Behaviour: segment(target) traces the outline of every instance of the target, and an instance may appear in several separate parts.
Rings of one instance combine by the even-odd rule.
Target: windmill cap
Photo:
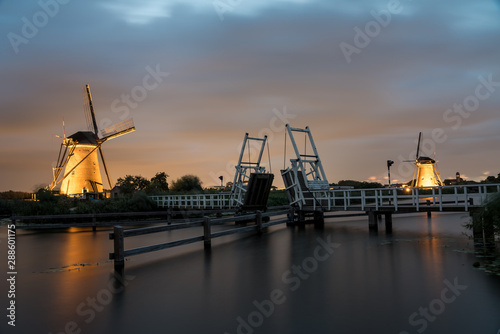
[[[435,160],[428,157],[422,156],[417,159],[417,161],[420,163],[425,163],[423,164],[427,163],[430,164],[435,163]]]
[[[82,144],[97,145],[97,139],[96,135],[92,132],[88,131],[80,131],[68,137],[68,139],[71,139],[79,144]]]

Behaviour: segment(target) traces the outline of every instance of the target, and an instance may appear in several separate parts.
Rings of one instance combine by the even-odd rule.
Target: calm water
[[[206,254],[201,243],[129,258],[125,271],[126,291],[120,291],[113,284],[113,265],[107,259],[113,243],[108,238],[109,230],[94,232],[84,229],[61,230],[48,232],[18,231],[17,320],[15,329],[6,325],[5,310],[2,316],[1,333],[259,333],[497,333],[500,329],[500,277],[492,276],[473,268],[472,264],[479,260],[473,253],[473,243],[462,234],[463,214],[441,214],[429,219],[424,215],[394,216],[393,235],[386,234],[382,222],[378,234],[369,233],[366,218],[329,219],[322,230],[309,226],[302,229],[281,226],[272,228],[262,236],[238,235],[213,240],[212,253]],[[202,230],[184,230],[126,239],[126,249],[196,234]],[[4,280],[0,285],[3,311],[7,306],[5,298],[7,287]],[[2,227],[1,254],[6,254],[5,227]],[[2,273],[8,271],[2,259]]]

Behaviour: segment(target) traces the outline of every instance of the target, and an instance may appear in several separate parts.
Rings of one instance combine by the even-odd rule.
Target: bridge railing
[[[468,211],[470,205],[482,205],[489,194],[500,192],[500,184],[473,184],[471,185],[462,185],[431,187],[426,188],[418,187],[392,188],[358,189],[334,189],[327,191],[321,191],[311,192],[313,197],[309,199],[307,205],[312,207],[314,210],[322,208],[328,210],[352,210],[359,209],[361,212],[367,208],[374,208],[377,210],[381,208],[390,208],[396,211],[402,207],[413,207],[417,211],[421,211],[423,206],[428,207],[438,207],[440,212],[447,207],[459,207],[464,209],[464,211]]]
[[[155,201],[158,207],[165,208],[187,208],[210,209],[221,209],[234,208],[237,204],[234,199],[234,195],[230,193],[219,193],[217,194],[203,194],[181,195],[169,195],[151,196],[150,198]]]

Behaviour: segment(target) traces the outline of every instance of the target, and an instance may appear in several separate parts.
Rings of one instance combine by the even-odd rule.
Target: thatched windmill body
[[[59,153],[56,166],[53,170],[53,179],[49,189],[53,190],[57,185],[61,184],[60,193],[72,196],[88,192],[102,193],[104,189],[99,164],[99,160],[98,151],[101,158],[109,186],[112,189],[112,184],[102,150],[102,146],[106,141],[128,133],[134,131],[135,127],[131,118],[106,128],[101,131],[101,137],[99,137],[99,131],[96,119],[91,95],[89,85],[84,88],[84,109],[87,122],[88,131],[79,131],[66,138],[64,134]]]

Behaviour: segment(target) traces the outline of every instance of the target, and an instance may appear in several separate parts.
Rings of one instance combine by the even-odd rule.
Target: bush
[[[267,206],[269,207],[276,206],[280,206],[289,205],[289,202],[288,197],[285,190],[278,190],[276,191],[271,191],[269,195]]]
[[[155,209],[156,207],[156,203],[144,193],[140,192],[136,192],[138,193],[134,193],[133,197],[128,201],[128,211],[138,212],[143,211],[151,211]]]
[[[500,235],[500,193],[497,193],[489,197],[481,213],[481,217],[483,222],[486,226],[490,227],[492,226],[496,235]]]

